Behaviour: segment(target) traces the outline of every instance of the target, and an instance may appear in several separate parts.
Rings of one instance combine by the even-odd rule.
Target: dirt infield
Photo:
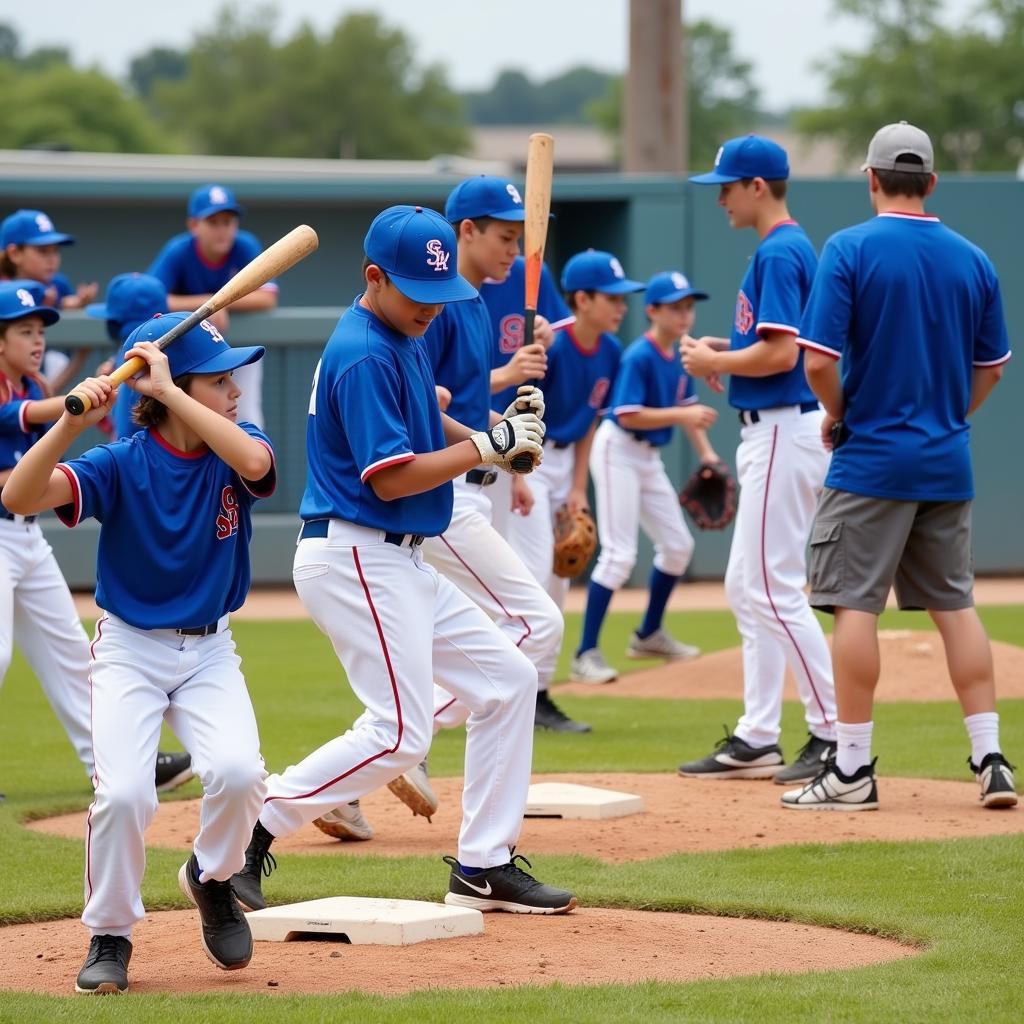
[[[783,788],[768,781],[715,781],[683,779],[671,774],[539,774],[533,780],[574,782],[643,796],[646,810],[642,815],[599,821],[526,819],[518,848],[527,855],[580,854],[610,863],[636,862],[677,852],[719,851],[737,848],[764,848],[786,844],[937,839],[1024,832],[1024,813],[981,809],[976,783],[880,777],[878,785],[882,808],[878,813],[828,814],[783,810],[778,801]],[[340,842],[309,826],[273,846],[278,857],[292,853],[403,857],[454,854],[461,820],[461,778],[434,779],[434,787],[442,803],[431,824],[414,816],[384,788],[362,799],[362,809],[376,832],[370,842]],[[198,827],[199,801],[163,802],[146,835],[147,845],[188,850]],[[31,829],[75,839],[84,836],[84,812],[32,822]],[[273,875],[265,888],[273,899]]]
[[[550,918],[501,914],[486,915],[483,935],[399,947],[359,946],[319,941],[257,944],[252,964],[243,971],[224,973],[211,966],[200,947],[197,911],[180,911],[150,914],[136,931],[129,975],[131,993],[189,994],[193,993],[293,995],[351,991],[390,995],[435,988],[458,989],[552,984],[583,985],[653,981],[682,982],[767,973],[786,974],[864,966],[906,958],[918,949],[879,937],[799,924],[691,915],[583,908],[569,915]],[[87,944],[85,931],[76,919],[0,929],[0,961],[5,965],[0,988],[70,996]]]

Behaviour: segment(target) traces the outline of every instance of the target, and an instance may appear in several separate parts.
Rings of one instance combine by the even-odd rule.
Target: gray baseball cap
[[[934,168],[934,155],[931,141],[926,132],[904,121],[883,126],[876,132],[869,144],[867,158],[861,169],[890,170],[932,174]],[[900,158],[908,155],[918,157],[921,163],[904,161]]]

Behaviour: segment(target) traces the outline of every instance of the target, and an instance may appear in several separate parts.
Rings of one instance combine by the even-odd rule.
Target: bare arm
[[[973,414],[987,399],[1003,374],[1004,365],[973,367],[971,396],[967,415]]]
[[[683,428],[693,449],[702,463],[711,463],[721,461],[711,445],[706,430],[700,427],[690,426],[684,424]]]
[[[812,349],[805,349],[804,368],[808,383],[815,395],[822,404],[828,416],[835,422],[843,418],[845,403],[838,366],[838,359]]]
[[[785,331],[768,331],[751,346],[736,350],[720,350],[709,343],[709,339],[683,340],[681,348],[684,367],[693,376],[705,377],[714,374],[722,375],[727,373],[750,377],[764,377],[792,370],[798,362],[799,354],[795,335]],[[712,338],[710,342],[719,343],[722,339]]]
[[[598,423],[597,417],[587,432],[574,446],[574,465],[572,486],[566,504],[571,512],[588,506],[587,497],[587,488],[589,480],[589,458]]]
[[[59,396],[30,402],[24,412],[24,418],[27,423],[36,424],[50,423],[59,419],[64,411],[64,396]]]
[[[629,411],[616,414],[619,422],[626,430],[651,430],[668,426],[695,427],[706,427],[712,425],[717,418],[717,412],[711,407],[699,404],[692,404],[685,406],[661,407],[640,407]]]
[[[467,472],[481,463],[480,453],[475,444],[467,439],[454,442],[442,450],[418,455],[412,460],[384,468],[373,474],[368,481],[379,499],[389,501],[431,490]],[[452,420],[448,422],[467,432],[467,437],[473,432]]]

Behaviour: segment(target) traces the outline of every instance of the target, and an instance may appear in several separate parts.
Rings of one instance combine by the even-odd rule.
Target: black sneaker
[[[158,793],[170,791],[191,779],[193,775],[190,756],[186,753],[176,752],[158,752],[156,760],[155,771],[156,788]]]
[[[845,775],[838,767],[834,759],[830,758],[820,770],[818,775],[800,788],[787,791],[780,796],[783,808],[849,812],[877,810],[879,806],[875,769],[876,757],[870,764],[860,766],[851,775]]]
[[[76,992],[86,994],[119,994],[128,990],[127,968],[132,954],[132,943],[125,937],[109,935],[97,935],[92,937],[87,956],[75,984]]]
[[[179,871],[179,884],[183,893],[196,905],[200,913],[202,943],[209,959],[217,966],[225,970],[236,970],[246,967],[252,958],[253,942],[250,927],[232,890],[230,880],[221,881],[210,879],[204,883],[199,882],[199,866],[193,853]]]
[[[485,870],[471,876],[464,875],[457,859],[447,856],[442,858],[451,868],[449,890],[443,901],[448,905],[467,907],[485,912],[498,910],[516,913],[545,914],[559,914],[571,911],[579,904],[571,892],[544,885],[517,866],[516,861],[521,861],[532,867],[525,857],[514,855],[509,863]]]
[[[268,852],[274,838],[257,819],[245,856],[245,865],[241,871],[232,876],[230,884],[236,898],[244,910],[253,911],[265,909],[266,905],[261,886],[261,875],[269,876],[276,866],[276,859]]]
[[[809,740],[799,751],[796,759],[789,765],[776,772],[773,777],[775,783],[781,785],[812,780],[820,774],[826,762],[837,755],[837,742],[823,739],[809,733]]]
[[[575,721],[568,717],[551,699],[549,694],[546,690],[537,692],[535,716],[535,727],[548,729],[555,731],[577,733],[591,733],[591,725]]]
[[[984,807],[1004,807],[1015,806],[1018,802],[1012,771],[1013,767],[1001,753],[992,752],[983,758],[980,766],[975,766],[969,757],[968,763],[981,788],[980,799]]]
[[[704,758],[679,765],[678,772],[681,776],[712,779],[755,779],[772,777],[784,763],[783,755],[780,746],[752,747],[739,737],[728,733],[727,727],[724,737],[717,742],[715,751]]]

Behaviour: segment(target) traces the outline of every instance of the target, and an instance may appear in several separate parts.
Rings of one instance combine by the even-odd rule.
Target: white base
[[[643,797],[582,785],[554,782],[535,783],[529,787],[525,817],[554,817],[566,819],[608,819],[642,813],[645,809]]]
[[[347,897],[331,897],[263,909],[245,914],[256,941],[282,941],[317,934],[347,939],[352,944],[406,945],[431,940],[481,934],[484,930],[482,914],[477,910],[411,900]]]

